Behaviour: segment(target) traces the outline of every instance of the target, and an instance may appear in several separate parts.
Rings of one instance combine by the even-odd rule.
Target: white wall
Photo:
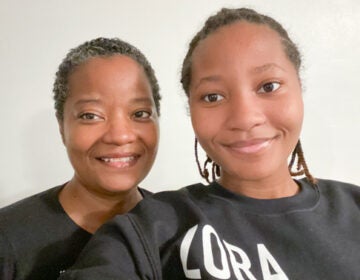
[[[153,64],[160,82],[162,96],[161,141],[157,160],[151,174],[141,185],[154,191],[177,188],[183,185],[199,181],[193,154],[193,134],[179,80],[180,66],[189,41],[208,16],[223,6],[233,7],[248,6],[273,16],[284,24],[300,47],[304,56],[304,94],[306,113],[302,138],[306,157],[311,170],[316,176],[336,179],[360,184],[359,168],[360,108],[359,66],[360,62],[360,2],[356,0],[304,0],[300,1],[282,0],[246,0],[242,1],[220,0],[127,0],[76,0],[34,0],[30,1],[0,0],[0,126],[1,130],[0,145],[0,207],[26,196],[64,182],[72,177],[72,171],[60,139],[53,108],[52,85],[56,68],[69,49],[87,40],[100,36],[121,38],[139,47]]]

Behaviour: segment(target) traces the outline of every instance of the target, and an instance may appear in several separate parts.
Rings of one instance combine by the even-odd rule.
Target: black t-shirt
[[[353,185],[327,180],[319,180],[317,186],[312,186],[305,180],[300,180],[301,191],[295,196],[285,198],[261,200],[242,196],[228,191],[216,183],[206,186],[200,184],[192,185],[177,191],[159,193],[140,202],[135,209],[126,215],[118,216],[106,224],[97,232],[86,246],[75,265],[58,279],[87,279],[127,279],[239,279],[318,280],[360,279],[360,188]]]
[[[92,234],[84,230],[72,221],[65,212],[58,200],[58,194],[63,186],[59,186],[37,194],[8,206],[0,209],[0,280],[7,280],[14,279],[18,280],[27,279],[25,280],[57,279],[60,272],[73,265],[78,255],[90,238]],[[150,193],[144,190],[140,190],[142,194],[146,196]]]

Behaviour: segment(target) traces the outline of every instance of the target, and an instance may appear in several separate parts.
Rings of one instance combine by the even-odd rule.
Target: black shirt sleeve
[[[62,273],[60,280],[68,280],[73,279],[82,280],[110,280],[114,279],[121,280],[154,279],[161,279],[161,267],[155,264],[153,255],[156,250],[148,248],[142,236],[141,231],[134,222],[128,215],[124,215],[117,217],[100,228],[83,250],[77,262],[69,271]]]

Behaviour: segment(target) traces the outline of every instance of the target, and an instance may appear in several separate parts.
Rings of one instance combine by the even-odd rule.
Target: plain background
[[[200,181],[193,155],[193,135],[185,99],[179,82],[181,64],[191,38],[199,29],[207,17],[222,7],[250,7],[274,17],[284,25],[302,52],[304,65],[302,75],[304,88],[305,116],[302,139],[306,159],[313,174],[317,177],[328,178],[360,184],[359,170],[360,108],[359,74],[360,50],[360,2],[356,0],[249,0],[245,1],[185,0],[128,0],[76,0],[34,0],[30,1],[10,0],[0,0],[0,84],[1,88],[0,111],[0,206],[4,206],[21,198],[67,181],[72,177],[72,169],[61,141],[54,113],[52,95],[52,85],[57,67],[69,49],[96,37],[118,37],[131,43],[141,49],[152,63],[160,83],[163,98],[161,106],[161,141],[157,159],[151,173],[141,185],[152,191],[175,189],[185,185]]]

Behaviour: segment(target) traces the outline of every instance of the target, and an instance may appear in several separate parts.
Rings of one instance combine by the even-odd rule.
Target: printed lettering
[[[288,278],[275,259],[267,249],[264,244],[258,244],[257,249],[258,247],[258,251],[260,263],[264,280],[288,280]],[[271,274],[270,267],[270,265],[276,273],[277,274]]]
[[[230,261],[233,268],[236,279],[240,280],[244,280],[241,271],[247,276],[247,279],[252,280],[256,280],[256,279],[250,270],[251,266],[251,263],[246,253],[240,248],[230,244],[225,241],[224,242],[226,247],[229,253],[230,257]],[[242,261],[240,264],[236,259],[235,253],[239,256]]]
[[[203,241],[204,263],[205,267],[209,274],[219,279],[230,279],[230,271],[226,254],[225,250],[221,242],[219,237],[213,227],[209,225],[205,225],[202,232]],[[215,237],[217,244],[220,250],[220,258],[222,269],[215,266],[213,250],[211,242],[211,236]]]
[[[184,238],[181,244],[180,249],[180,253],[181,261],[185,276],[189,279],[201,279],[200,269],[188,269],[187,265],[190,247],[195,234],[198,227],[198,225],[196,225],[189,229]]]
[[[201,233],[202,241],[202,251],[205,270],[212,276],[217,279],[230,279],[232,276],[231,267],[237,280],[257,280],[251,271],[251,262],[246,252],[240,248],[221,239],[213,227],[209,225],[205,225],[202,229]],[[257,244],[257,249],[261,268],[262,278],[264,280],[288,280],[288,278],[278,263],[264,244]],[[188,261],[191,247],[195,235],[198,229],[198,225],[195,225],[187,231],[180,246],[180,257],[186,279],[202,279],[201,272],[199,267],[192,269],[188,268]],[[226,252],[227,251],[230,258],[228,259]],[[219,252],[219,254],[215,253],[215,250]],[[195,255],[197,253],[192,251]]]

